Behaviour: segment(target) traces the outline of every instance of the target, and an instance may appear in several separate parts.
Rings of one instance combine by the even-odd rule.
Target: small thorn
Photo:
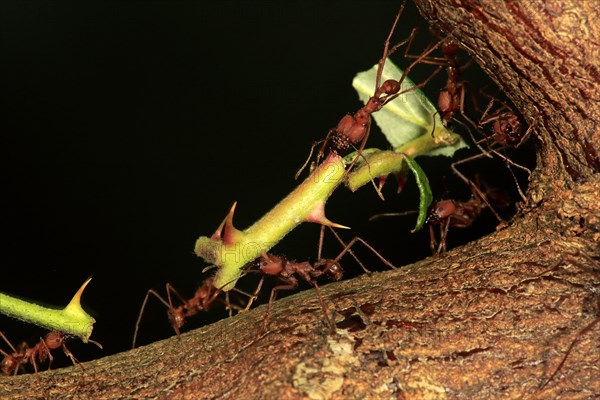
[[[345,229],[351,229],[351,228],[331,221],[325,216],[324,207],[324,201],[315,207],[312,212],[310,212],[306,219],[307,222],[312,222],[317,223],[334,228]]]
[[[346,229],[351,229],[350,227],[333,222],[325,218],[324,221],[319,222],[323,225],[328,226],[333,228]]]
[[[387,180],[388,175],[383,175],[379,177],[378,178],[378,190],[381,191],[383,187]]]
[[[233,216],[237,203],[238,202],[234,202],[230,210],[227,215],[219,226],[210,238],[212,240],[217,241],[221,239],[224,233],[228,219],[231,223]]]
[[[398,185],[397,190],[397,194],[399,194],[403,189],[406,183],[407,179],[407,175],[404,173],[399,173],[394,176],[396,176]]]
[[[223,223],[222,232],[222,241],[225,245],[229,244],[234,243],[236,239],[242,232],[237,229],[233,225],[233,218],[235,211],[237,203],[235,201]]]
[[[66,307],[66,309],[73,310],[82,310],[81,304],[80,302],[82,294],[86,287],[92,279],[92,277],[91,277],[86,280],[75,294],[69,303]]]

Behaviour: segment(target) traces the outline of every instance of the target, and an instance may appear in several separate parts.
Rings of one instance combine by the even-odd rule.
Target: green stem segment
[[[80,337],[83,342],[87,342],[92,332],[95,321],[93,317],[86,313],[81,306],[80,302],[81,296],[85,288],[92,278],[89,278],[80,288],[66,307],[62,309],[56,309],[44,307],[27,301],[21,300],[5,294],[0,293],[0,312],[11,317],[52,330]]]
[[[335,188],[343,181],[346,171],[342,158],[332,152],[323,163],[311,173],[309,177],[258,221],[244,231],[240,231],[234,228],[232,222],[235,205],[216,232],[210,237],[203,236],[198,239],[195,246],[195,253],[206,261],[217,266],[218,270],[214,283],[215,287],[227,291],[232,289],[241,275],[243,266],[267,252],[295,227],[304,222],[313,222],[340,228],[346,228],[328,220],[325,216],[324,207],[327,200]]]

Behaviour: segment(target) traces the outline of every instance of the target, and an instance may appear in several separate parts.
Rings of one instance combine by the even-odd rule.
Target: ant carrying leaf
[[[428,156],[443,155],[450,157],[458,150],[468,146],[460,136],[445,126],[436,107],[429,99],[410,78],[406,76],[402,82],[400,93],[404,94],[388,102],[386,106],[377,113],[373,117],[388,141],[395,150],[400,149],[420,137],[429,135],[442,145],[430,148],[419,154]],[[380,65],[376,64],[371,69],[358,73],[352,83],[358,94],[360,99],[364,102],[368,101],[368,93],[372,92],[374,79]],[[383,69],[382,78],[387,79],[399,78],[405,73],[388,58]]]

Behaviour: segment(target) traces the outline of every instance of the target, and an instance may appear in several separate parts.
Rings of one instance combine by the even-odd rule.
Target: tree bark
[[[510,225],[486,237],[438,257],[427,259],[401,269],[328,285],[322,288],[324,299],[339,326],[336,335],[329,334],[315,291],[305,291],[276,302],[268,333],[258,338],[264,307],[161,342],[73,367],[39,374],[18,376],[0,381],[0,398],[232,398],[251,399],[284,398],[334,399],[397,398],[599,398],[600,394],[600,265],[594,258],[600,257],[600,100],[600,29],[597,23],[599,11],[594,1],[550,1],[540,2],[453,0],[417,0],[423,16],[456,38],[507,94],[534,128],[537,145],[537,165],[527,194],[528,199]]]

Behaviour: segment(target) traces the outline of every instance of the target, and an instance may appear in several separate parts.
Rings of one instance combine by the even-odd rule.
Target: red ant
[[[464,108],[464,101],[466,90],[466,81],[459,81],[460,74],[471,64],[472,59],[463,66],[460,65],[457,55],[460,48],[457,42],[447,38],[440,41],[444,58],[429,57],[420,61],[426,63],[440,65],[445,67],[447,74],[447,79],[445,88],[440,93],[438,99],[437,106],[441,116],[442,121],[446,126],[452,119],[469,129],[464,124],[454,118],[455,114],[459,112],[467,121],[474,125],[473,121],[466,115]],[[458,164],[470,161],[476,158],[480,158],[483,155],[478,155],[454,163],[450,166],[453,170],[463,181],[469,185],[476,195],[492,212],[501,223],[503,220],[488,201],[486,195],[480,191],[477,185],[463,175],[456,167]],[[505,118],[504,114],[501,118],[488,119],[485,123],[489,123],[495,121],[494,127],[499,133],[502,129],[508,131],[511,126],[516,130],[520,125],[517,127],[514,121],[519,122],[515,115],[512,114],[514,118],[508,118],[508,113]],[[483,154],[489,156],[485,150],[478,145],[477,141],[473,140],[481,150]],[[489,110],[489,106],[480,121],[481,123]],[[415,58],[416,56],[404,54],[405,56]],[[501,140],[494,135],[493,140]],[[411,47],[409,43],[407,50]]]
[[[531,127],[523,134],[521,119],[503,102],[502,107],[494,112],[490,112],[496,99],[482,91],[483,94],[490,98],[490,102],[476,124],[466,113],[464,109],[464,100],[467,87],[465,81],[459,81],[460,74],[471,64],[472,59],[461,67],[457,57],[459,49],[458,43],[450,39],[442,39],[442,50],[444,57],[430,57],[420,60],[424,63],[440,65],[445,67],[447,74],[446,86],[440,93],[437,104],[443,123],[448,124],[454,117],[456,113],[460,112],[464,119],[481,132],[485,125],[492,124],[492,135],[485,139],[490,145],[497,144],[500,148],[513,147],[519,147],[528,137]],[[473,183],[456,169],[457,165],[484,157],[491,157],[488,152],[481,147],[479,142],[473,139],[473,141],[482,153],[465,159],[452,164],[453,171],[466,183],[472,187]],[[509,164],[522,169],[531,174],[530,170],[520,165],[515,163],[492,147],[488,150],[497,155]],[[503,221],[491,205],[487,204],[501,223]],[[525,197],[517,182],[517,187],[520,195],[525,201]],[[510,167],[509,169],[516,183],[516,178]],[[485,203],[485,197],[482,193],[478,193]],[[417,57],[405,53],[405,57]],[[473,102],[478,109],[477,103],[473,97]],[[410,46],[410,42],[407,48],[407,53]]]
[[[453,118],[455,113],[459,111],[463,113],[465,86],[464,82],[459,82],[459,78],[460,74],[468,65],[460,67],[457,57],[459,46],[455,41],[447,41],[442,46],[442,50],[447,61],[446,69],[448,78],[446,84],[446,88],[439,93],[438,100],[438,109],[442,115],[442,120],[446,125]]]
[[[426,222],[429,226],[430,234],[430,246],[433,254],[437,255],[446,250],[446,241],[448,232],[450,227],[463,228],[471,226],[475,220],[489,204],[489,200],[493,200],[500,208],[507,207],[509,203],[505,195],[496,189],[487,189],[484,193],[472,183],[471,186],[472,196],[468,201],[464,202],[448,199],[437,201],[430,206]],[[438,244],[434,230],[434,225],[440,225],[440,239]],[[477,181],[480,181],[479,176]]]
[[[48,369],[49,371],[53,360],[52,350],[62,347],[64,353],[70,358],[74,365],[78,364],[76,359],[66,346],[65,342],[70,336],[57,331],[48,332],[34,347],[28,347],[26,343],[22,343],[18,348],[14,347],[4,334],[0,331],[0,335],[12,350],[12,355],[0,349],[0,352],[4,357],[0,363],[0,370],[6,375],[16,375],[21,368],[28,363],[32,364],[36,374],[38,373],[38,362],[42,363],[49,359]],[[103,347],[97,342],[89,340],[100,348]]]
[[[389,102],[401,95],[424,86],[436,75],[437,71],[424,81],[405,90],[400,91],[402,83],[414,66],[427,57],[438,45],[430,47],[406,68],[398,81],[391,79],[381,82],[384,67],[386,59],[404,44],[412,42],[417,30],[413,29],[409,38],[395,45],[390,48],[390,40],[405,6],[405,1],[397,14],[391,29],[385,42],[383,54],[378,64],[374,93],[363,107],[353,114],[348,114],[343,117],[334,128],[330,129],[319,150],[316,163],[320,162],[324,155],[327,144],[331,143],[330,150],[341,155],[354,148],[358,153],[348,169],[352,168],[361,155],[364,149],[370,132],[371,120],[371,114],[380,110]],[[309,161],[308,160],[296,174],[296,179]],[[359,147],[354,146],[360,142]]]
[[[459,80],[462,73],[472,63],[472,59],[465,64],[461,66],[457,55],[460,48],[457,42],[447,37],[439,40],[436,46],[440,46],[444,57],[425,57],[408,54],[412,41],[412,37],[405,51],[404,57],[420,60],[421,63],[437,65],[446,69],[447,79],[445,87],[440,93],[437,100],[437,107],[444,125],[446,125],[453,119],[455,114],[459,111],[464,116],[464,100],[466,89],[466,82]],[[434,34],[440,39],[441,33],[432,29]]]
[[[213,287],[214,277],[210,277],[204,280],[191,299],[185,300],[170,283],[166,284],[167,301],[159,293],[152,289],[148,290],[143,302],[136,322],[132,345],[132,348],[135,348],[139,327],[145,308],[151,294],[168,308],[167,312],[170,323],[177,336],[180,336],[180,330],[189,317],[193,316],[203,311],[208,311],[223,290]],[[237,309],[241,309],[240,307],[231,305],[229,298],[229,293],[225,291],[226,297],[224,302],[228,310]],[[171,294],[173,293],[182,303],[180,306],[174,308]],[[233,289],[250,297],[252,302],[255,298],[238,289]],[[248,310],[249,304],[246,308]]]
[[[290,290],[298,287],[298,277],[315,287],[319,301],[332,332],[335,333],[335,326],[329,316],[319,288],[315,278],[325,275],[336,281],[342,278],[343,271],[339,261],[347,252],[351,255],[367,273],[371,273],[360,261],[350,248],[357,242],[361,243],[375,254],[382,261],[393,269],[397,268],[379,254],[373,247],[360,237],[355,237],[347,245],[331,227],[328,227],[344,248],[335,259],[322,258],[321,253],[325,226],[322,226],[321,230],[318,250],[317,261],[312,264],[308,262],[297,262],[291,261],[282,256],[264,255],[259,259],[258,269],[262,274],[267,275],[276,276],[280,284],[274,287],[271,291],[269,302],[261,333],[265,332],[268,325],[269,317],[272,307],[278,291],[283,290]],[[259,289],[256,290],[254,297],[256,297]],[[262,283],[262,278],[259,287]]]
[[[325,316],[331,328],[332,333],[335,332],[335,327],[329,316],[318,285],[315,279],[322,275],[328,276],[336,281],[342,278],[342,269],[338,261],[330,259],[321,259],[313,264],[306,262],[297,262],[291,261],[282,256],[269,255],[265,255],[260,258],[258,266],[260,272],[266,275],[276,276],[280,284],[274,287],[271,292],[267,309],[264,319],[261,334],[265,332],[268,325],[271,310],[278,291],[283,290],[290,290],[298,287],[298,277],[315,287],[322,308]]]
[[[454,172],[462,179],[468,183],[469,181],[457,168],[458,165],[485,157],[491,158],[490,152],[505,161],[509,170],[515,181],[520,197],[526,202],[526,198],[519,185],[514,173],[510,167],[513,166],[522,169],[530,175],[531,171],[527,168],[510,160],[507,156],[500,152],[508,147],[517,148],[522,145],[529,136],[535,124],[530,125],[527,130],[524,130],[522,121],[510,107],[505,103],[482,91],[485,96],[490,98],[488,105],[476,123],[465,115],[466,120],[479,131],[484,132],[486,127],[491,125],[491,134],[479,141],[473,140],[476,145],[482,152],[454,163],[451,166]],[[501,103],[500,107],[493,111],[491,111],[496,102]],[[486,142],[488,149],[486,150],[481,147],[481,142]]]

